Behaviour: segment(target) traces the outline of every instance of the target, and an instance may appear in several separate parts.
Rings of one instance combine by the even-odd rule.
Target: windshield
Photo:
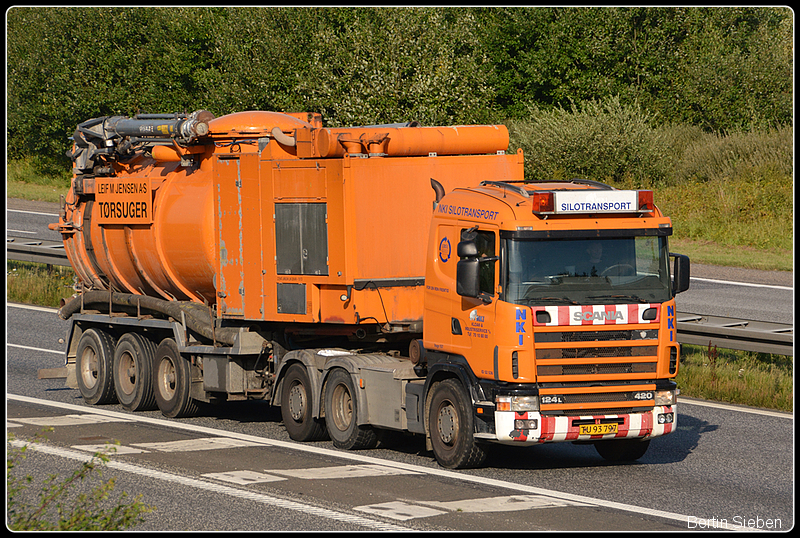
[[[634,237],[594,239],[506,239],[504,267],[505,276],[504,301],[525,305],[572,304],[602,304],[663,302],[671,298],[667,241],[665,237]]]

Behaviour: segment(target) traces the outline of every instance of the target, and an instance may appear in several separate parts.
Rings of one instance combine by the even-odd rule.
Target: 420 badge
[[[148,179],[123,181],[96,178],[95,195],[96,207],[94,216],[99,224],[150,224],[152,220],[152,194]]]

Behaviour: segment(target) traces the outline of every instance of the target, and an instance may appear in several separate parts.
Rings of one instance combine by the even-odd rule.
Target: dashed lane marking
[[[388,531],[407,531],[407,528],[359,516],[259,493],[235,488],[206,481],[138,466],[118,461],[112,460],[104,464],[109,468],[198,489],[222,495],[233,497],[300,512],[314,516],[338,521],[360,526],[371,530]],[[83,451],[75,451],[46,445],[39,443],[28,443],[18,440],[13,440],[8,443],[15,447],[25,447],[29,450],[50,454],[60,457],[81,461],[90,461],[92,456]]]
[[[147,453],[148,451],[127,446],[110,443],[103,443],[105,444],[83,445],[72,445],[71,448],[96,453],[100,453],[108,456],[132,454]]]
[[[281,470],[267,469],[267,472],[302,479],[325,479],[358,478],[395,475],[404,474],[421,474],[411,470],[396,468],[391,468],[380,465],[363,464],[365,465],[349,465],[320,468],[291,469]]]
[[[135,447],[140,447],[147,450],[154,450],[164,452],[183,452],[244,447],[259,446],[263,446],[263,444],[238,439],[221,437],[210,437],[204,438],[181,440],[165,442],[131,443]]]
[[[418,518],[431,517],[447,513],[446,511],[433,509],[428,507],[406,503],[401,501],[394,501],[385,503],[355,507],[355,510],[390,519],[402,521]]]
[[[516,495],[487,498],[477,498],[452,501],[396,501],[355,507],[354,510],[402,521],[417,518],[430,517],[450,512],[471,513],[500,512],[519,511],[544,508],[555,508],[573,506],[595,506],[590,504],[568,501],[543,495]]]
[[[132,420],[126,418],[91,414],[72,414],[69,415],[46,417],[11,418],[7,421],[46,427],[53,426],[80,426],[103,423],[116,422],[132,422]]]
[[[287,480],[287,478],[257,472],[248,470],[234,471],[202,474],[202,476],[209,478],[241,485],[246,485],[258,483],[281,481]]]

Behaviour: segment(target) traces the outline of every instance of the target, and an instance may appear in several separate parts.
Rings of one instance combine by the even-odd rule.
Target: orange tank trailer
[[[219,318],[341,325],[379,324],[390,330],[421,332],[427,236],[435,197],[431,179],[448,191],[458,186],[472,186],[487,178],[519,180],[523,177],[523,154],[505,154],[509,139],[505,126],[410,127],[382,126],[324,129],[319,115],[250,111],[205,120],[207,127],[186,146],[167,141],[112,164],[113,174],[84,179],[68,193],[60,226],[69,258],[86,287],[213,305]]]

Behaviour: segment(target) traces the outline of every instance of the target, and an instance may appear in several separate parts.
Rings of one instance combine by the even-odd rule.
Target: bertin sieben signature
[[[743,530],[747,529],[760,530],[783,530],[783,524],[781,518],[768,518],[757,515],[749,516],[735,515],[730,518],[700,518],[693,516],[689,516],[687,520],[687,528],[692,529],[702,529]]]

